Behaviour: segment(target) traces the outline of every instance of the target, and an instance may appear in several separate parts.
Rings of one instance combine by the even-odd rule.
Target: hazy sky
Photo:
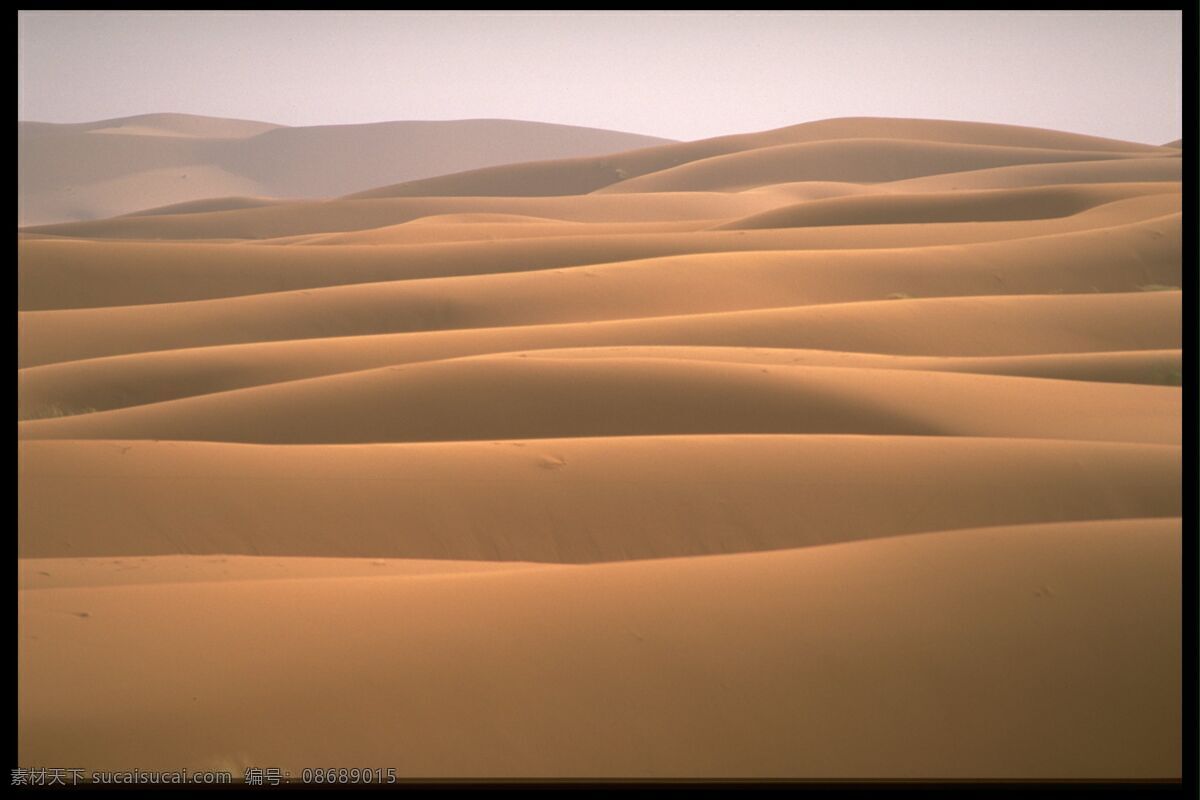
[[[1051,128],[1150,143],[1171,141],[1182,134],[1182,27],[1181,12],[477,12],[26,11],[18,14],[18,119],[71,123],[165,111],[254,119],[292,125],[329,124],[409,119],[512,118],[602,127],[686,140],[840,116],[901,116],[1000,122]]]

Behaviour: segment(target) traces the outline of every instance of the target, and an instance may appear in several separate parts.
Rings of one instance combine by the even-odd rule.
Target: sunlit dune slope
[[[20,763],[65,760],[86,769],[242,769],[268,763],[295,773],[314,764],[389,764],[400,777],[519,777],[1038,778],[1163,778],[1181,771],[1180,524],[1178,520],[1130,520],[965,530],[773,552],[455,575],[204,582],[32,590],[20,593]],[[87,659],[61,657],[63,650],[89,652]]]

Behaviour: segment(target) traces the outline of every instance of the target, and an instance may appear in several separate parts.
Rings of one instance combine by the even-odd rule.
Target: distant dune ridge
[[[665,142],[655,137],[562,125],[502,120],[472,120],[441,122],[404,121],[351,125],[289,127],[267,123],[179,114],[153,114],[77,124],[18,122],[18,225],[109,217],[149,207],[231,195],[295,198],[339,195],[385,183],[519,161],[600,154]]]
[[[498,121],[287,128],[259,122],[158,114],[79,125],[19,124],[18,341],[19,764],[160,770],[379,765],[402,777],[1171,779],[1182,776],[1181,566],[1182,508],[1182,140],[1159,146],[1014,126],[933,120],[846,118],[684,143],[564,126]]]

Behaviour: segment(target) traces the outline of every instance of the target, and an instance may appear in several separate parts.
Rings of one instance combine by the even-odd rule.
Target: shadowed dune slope
[[[1087,353],[1174,350],[1182,346],[1182,301],[1181,292],[1146,292],[1122,295],[1097,294],[887,301],[635,320],[311,339],[173,350],[59,363],[19,370],[19,417],[26,418],[134,405],[239,388],[394,365],[467,356],[554,348],[658,345],[819,350],[831,353],[828,359],[794,362],[833,366],[848,354],[884,354],[885,360],[858,364],[879,368],[896,368],[895,356],[932,356],[912,368],[947,369],[945,358],[1050,355],[1070,360]],[[1167,374],[1137,382],[1179,384],[1178,374]],[[1073,375],[1032,373],[1046,377],[1074,377]]]
[[[717,192],[694,193],[660,193],[633,197],[597,195],[563,197],[458,197],[359,199],[290,202],[250,209],[240,209],[188,214],[156,214],[23,228],[25,232],[87,238],[167,240],[188,239],[265,239],[323,233],[368,230],[439,214],[476,213],[507,213],[547,217],[572,221],[617,222],[675,221],[743,216],[772,207],[771,196]]]
[[[902,180],[936,174],[1024,164],[1139,158],[1141,154],[1122,151],[1115,152],[1059,150],[905,140],[864,138],[782,145],[709,158],[613,184],[597,191],[619,193],[669,191],[729,191],[784,181],[831,180],[871,183]]]
[[[414,364],[263,386],[83,415],[19,422],[21,438],[164,439],[274,443],[347,443],[707,433],[857,433],[874,435],[1005,436],[1177,444],[1181,438],[1176,414],[1180,393],[1177,387],[1089,383],[959,373],[793,366],[775,368],[726,362],[641,358],[570,359],[484,356],[460,360]]]
[[[1182,159],[1176,153],[1172,156],[1117,160],[1027,164],[926,176],[893,182],[887,186],[898,191],[931,191],[996,189],[1093,183],[1124,182],[1177,182],[1182,180]]]
[[[203,213],[217,211],[225,211],[265,207],[282,204],[287,201],[275,199],[258,197],[230,197],[213,197],[197,200],[188,201],[138,210],[127,216],[144,216],[151,215]]]
[[[86,360],[26,369],[18,372],[18,418],[22,420],[113,409],[280,382],[437,358],[423,358],[404,346],[404,338],[384,336],[322,341],[326,344],[352,345],[322,355],[311,348],[279,347],[272,344],[218,347]],[[798,365],[855,368],[931,370],[1100,382],[1180,385],[1182,374],[1182,349],[1159,349],[1010,356],[925,357],[788,348],[635,345],[539,349],[516,354],[528,357],[579,358],[659,358],[727,362],[786,367]]]
[[[928,192],[917,194],[887,194],[843,197],[812,201],[769,211],[725,226],[734,229],[947,222],[974,222],[1066,217],[1108,203],[1145,193],[1150,194],[1169,193],[1172,187],[1152,183],[1147,185],[1111,186],[1100,185],[1069,187],[1062,186],[990,191]]]

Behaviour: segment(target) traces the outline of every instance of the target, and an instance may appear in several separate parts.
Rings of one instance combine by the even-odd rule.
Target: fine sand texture
[[[22,221],[18,234],[18,765],[104,770],[204,770],[378,768],[404,778],[965,779],[1179,779],[1182,774],[1182,141],[1156,146],[998,124],[852,117],[686,143],[530,123],[401,123],[304,129],[180,115],[150,115],[89,125],[20,124]],[[65,186],[77,186],[75,212],[63,211]],[[171,193],[182,164],[194,184]]]

